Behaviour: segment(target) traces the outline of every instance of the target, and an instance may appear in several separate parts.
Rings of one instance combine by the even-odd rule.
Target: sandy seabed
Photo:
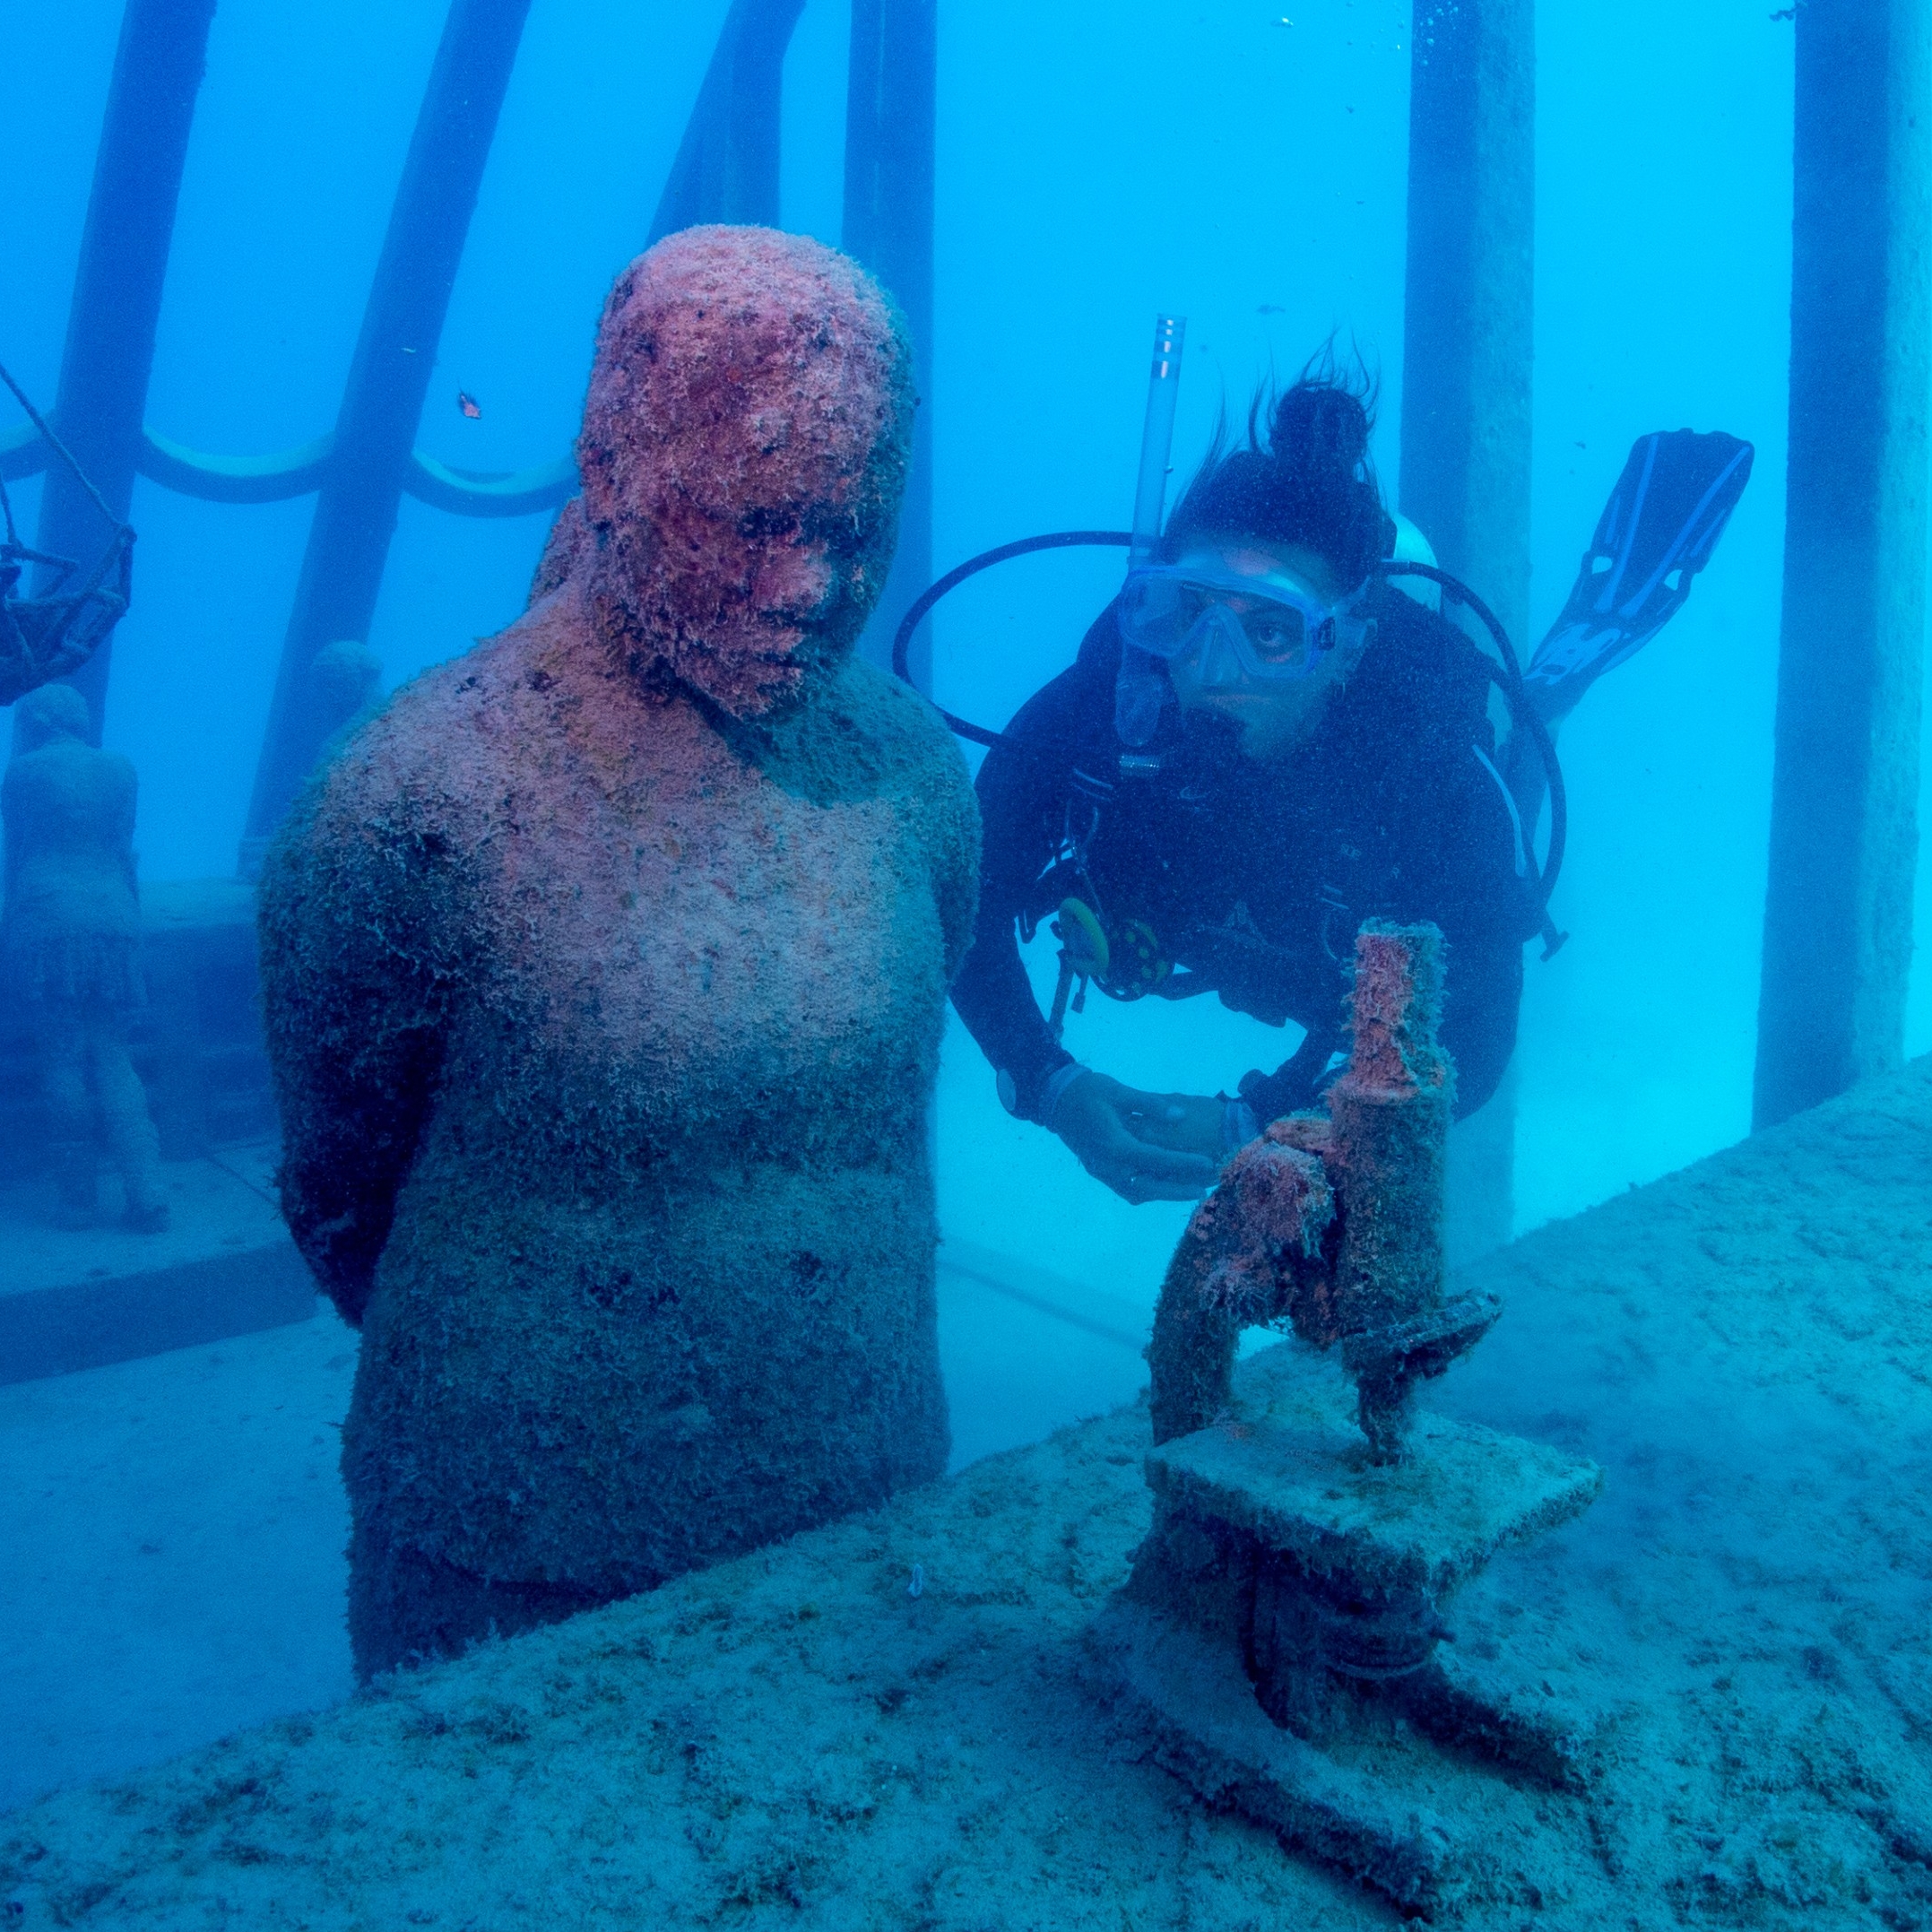
[[[124,1783],[67,1792],[0,1822],[0,1893],[14,1925],[490,1928],[778,1924],[828,1928],[1342,1928],[1392,1923],[1388,1906],[1185,1792],[1111,1710],[1081,1640],[1148,1523],[1145,1410],[1137,1407],[982,1463],[880,1511],[441,1668],[394,1679],[335,1711],[252,1731]],[[1510,1304],[1495,1334],[1431,1395],[1440,1407],[1593,1455],[1607,1471],[1605,1496],[1579,1524],[1499,1564],[1454,1607],[1460,1657],[1545,1687],[1596,1728],[1600,1768],[1587,1790],[1558,1796],[1441,1758],[1421,1799],[1481,1852],[1460,1917],[1478,1928],[1932,1926],[1932,1061],[1518,1244],[1469,1271]]]

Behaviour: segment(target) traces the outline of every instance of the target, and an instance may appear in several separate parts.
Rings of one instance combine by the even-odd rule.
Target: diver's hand
[[[1145,1094],[1091,1070],[1083,1070],[1061,1092],[1048,1123],[1091,1174],[1133,1204],[1157,1200],[1196,1200],[1215,1183],[1225,1147],[1223,1103],[1200,1096]]]

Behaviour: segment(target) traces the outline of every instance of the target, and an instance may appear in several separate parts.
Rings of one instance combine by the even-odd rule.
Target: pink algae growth
[[[1229,1162],[1216,1196],[1197,1214],[1197,1223],[1213,1215],[1212,1244],[1219,1253],[1200,1284],[1200,1297],[1203,1307],[1222,1309],[1248,1323],[1269,1321],[1282,1312],[1287,1269],[1294,1260],[1313,1261],[1321,1255],[1322,1238],[1334,1217],[1334,1193],[1320,1161],[1314,1155],[1267,1136],[1248,1144]]]
[[[1352,1088],[1394,1095],[1442,1086],[1448,1071],[1434,1044],[1441,974],[1439,934],[1430,928],[1400,928],[1371,923],[1357,932],[1351,1001],[1353,1037],[1346,1080]]]
[[[542,589],[583,574],[599,624],[634,674],[682,683],[741,719],[764,715],[794,697],[813,664],[836,660],[851,647],[884,582],[908,456],[913,405],[910,352],[898,316],[876,283],[847,258],[802,237],[762,229],[698,227],[666,238],[619,275],[603,313],[577,453],[584,494],[560,518],[537,580]]]

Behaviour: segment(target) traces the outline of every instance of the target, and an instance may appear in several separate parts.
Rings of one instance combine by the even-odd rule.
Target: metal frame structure
[[[486,162],[517,53],[530,0],[452,0],[418,117],[334,429],[300,446],[266,456],[232,458],[188,449],[143,421],[164,273],[215,0],[127,0],[99,149],[52,423],[97,482],[112,514],[126,518],[136,474],[186,496],[243,506],[315,494],[317,501],[284,642],[239,859],[249,875],[334,723],[307,701],[315,654],[336,638],[365,638],[375,609],[403,495],[464,516],[515,517],[559,507],[577,487],[572,455],[514,473],[449,466],[412,446]],[[856,0],[852,36],[845,243],[900,301],[915,332],[920,393],[930,395],[935,0]],[[782,66],[805,0],[732,0],[645,240],[704,221],[777,224]],[[900,550],[882,624],[915,593],[930,563],[930,433],[923,414]],[[97,510],[54,471],[44,490],[36,548],[63,553],[98,547]],[[49,467],[50,452],[31,424],[0,437],[0,479],[19,480]],[[105,645],[72,679],[88,695],[99,734],[110,664]]]
[[[1932,225],[1929,0],[1812,0],[1798,12],[1789,526],[1756,1096],[1759,1125],[1815,1103],[1901,1057],[1917,827]],[[318,502],[284,646],[242,852],[247,872],[319,750],[329,723],[303,701],[304,671],[322,645],[367,633],[403,494],[464,516],[522,516],[560,504],[576,486],[570,456],[519,472],[466,472],[412,447],[439,334],[530,0],[451,0],[334,429],[271,457],[228,458],[184,448],[143,421],[168,252],[215,0],[126,0],[76,273],[53,422],[113,518],[126,519],[135,475],[204,500],[248,505],[315,493]],[[1527,602],[1535,0],[1418,0],[1413,45],[1403,462],[1405,505],[1520,633]],[[902,304],[914,333],[920,393],[931,395],[936,0],[853,0],[843,238]],[[783,61],[805,0],[733,0],[658,205],[649,239],[700,221],[776,221]],[[871,640],[887,639],[931,572],[931,420],[922,411],[898,559]],[[48,474],[34,550],[61,558],[95,549],[100,510],[65,469]],[[49,452],[31,426],[0,437],[0,479],[46,469]],[[1507,1101],[1486,1168],[1493,1239],[1507,1219]],[[100,725],[110,661],[106,644],[74,675]]]

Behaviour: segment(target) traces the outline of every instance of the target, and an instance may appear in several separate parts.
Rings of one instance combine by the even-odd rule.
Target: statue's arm
[[[438,964],[435,928],[448,881],[437,877],[441,843],[330,800],[325,792],[303,801],[273,848],[262,880],[259,913],[264,1020],[284,1137],[280,1183],[283,1213],[297,1245],[344,1319],[359,1325],[434,1093],[444,1052],[449,975]]]
[[[137,908],[139,905],[138,858],[134,846],[138,792],[136,773],[131,760],[117,756],[114,769],[117,853],[126,888]]]

